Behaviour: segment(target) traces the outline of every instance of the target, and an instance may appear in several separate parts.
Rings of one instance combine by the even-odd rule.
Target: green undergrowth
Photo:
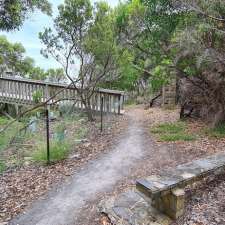
[[[88,128],[86,127],[80,127],[75,133],[75,139],[83,139],[87,136],[88,130]]]
[[[185,122],[177,121],[179,122],[170,123],[166,123],[157,125],[152,128],[151,129],[151,133],[155,134],[160,141],[172,142],[173,141],[192,141],[196,139],[197,137],[196,135],[188,133],[187,128],[187,126]]]
[[[64,142],[51,141],[50,146],[50,161],[52,162],[56,162],[64,159],[67,157],[71,150],[71,143],[67,142],[64,141]],[[32,157],[35,162],[39,162],[46,163],[47,159],[47,153],[46,144],[42,143],[40,143],[37,147],[37,149],[32,153]]]
[[[9,165],[9,161],[13,165],[19,164],[23,164],[28,161],[31,161],[28,163],[46,163],[47,159],[46,135],[46,131],[45,118],[41,115],[37,120],[35,131],[31,131],[29,128],[20,130],[25,127],[31,119],[33,117],[24,117],[20,122],[16,122],[11,125],[5,132],[0,134],[0,153],[4,151],[4,155],[6,155],[6,162],[0,161],[0,174],[5,168],[5,164]],[[70,116],[68,115],[61,117],[58,115],[56,116],[57,120],[50,121],[50,158],[51,162],[56,162],[67,158],[76,145],[80,143],[79,141],[86,138],[89,130],[87,123],[87,117],[80,114],[73,114]],[[4,117],[0,117],[0,129],[10,121]],[[54,111],[54,115],[58,114]]]
[[[22,128],[23,124],[24,123],[16,122],[14,123],[8,127],[5,131],[0,134],[0,152],[8,146],[12,138],[16,136],[21,128]],[[0,117],[0,129],[4,127],[4,125],[6,125],[9,121],[10,120],[3,118],[5,117]]]
[[[10,120],[5,117],[0,117],[0,126],[6,125],[9,121]]]
[[[56,162],[67,158],[77,143],[76,140],[78,140],[86,138],[88,131],[87,125],[86,124],[86,120],[87,119],[82,116],[78,115],[74,115],[70,117],[68,116],[65,117],[54,125],[52,125],[52,129],[54,134],[50,141],[50,161],[52,162]],[[46,163],[47,159],[47,155],[46,142],[47,141],[42,137],[37,138],[35,150],[32,152],[31,156],[34,162],[37,162]]]
[[[0,161],[0,175],[3,171],[4,173],[5,168],[6,170],[6,166],[5,163],[3,161]]]
[[[136,105],[136,100],[131,98],[125,101],[125,106],[132,106]]]
[[[224,138],[225,136],[225,123],[221,123],[223,124],[220,124],[214,128],[208,128],[204,130],[204,133],[208,136],[212,138],[218,138],[216,139]]]

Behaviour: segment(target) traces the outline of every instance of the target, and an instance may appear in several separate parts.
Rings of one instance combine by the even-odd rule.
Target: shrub
[[[36,103],[40,103],[43,96],[43,92],[40,90],[36,90],[38,91],[33,92],[32,97],[34,102]]]

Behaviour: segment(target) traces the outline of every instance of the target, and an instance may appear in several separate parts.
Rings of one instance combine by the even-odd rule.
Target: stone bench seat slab
[[[150,197],[156,196],[159,192],[160,194],[159,190],[166,190],[168,186],[172,187],[176,185],[177,183],[182,182],[183,178],[180,176],[170,175],[172,176],[166,175],[167,176],[161,175],[157,175],[159,176],[154,175],[143,179],[139,179],[136,184],[137,188],[143,190],[141,191],[145,191],[141,188],[147,189],[152,191],[144,194],[146,194]]]
[[[180,165],[173,169],[163,170],[158,176],[154,175],[144,178],[137,180],[136,185],[137,189],[139,190],[149,197],[153,198],[163,194],[178,186],[184,186],[190,184],[196,180],[200,177],[205,176],[218,169],[225,169],[225,153],[220,153],[215,155],[194,161],[186,164]]]

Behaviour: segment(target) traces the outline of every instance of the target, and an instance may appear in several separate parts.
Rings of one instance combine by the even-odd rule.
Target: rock
[[[74,154],[70,156],[69,155],[69,159],[81,159],[81,157],[79,153],[75,154]]]
[[[91,143],[85,143],[83,146],[87,148],[91,146]]]

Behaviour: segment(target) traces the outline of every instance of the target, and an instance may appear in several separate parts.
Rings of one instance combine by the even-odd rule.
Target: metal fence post
[[[104,99],[105,98],[101,97],[101,107],[100,105],[101,109],[101,133],[103,130],[103,109]]]
[[[121,106],[121,95],[119,95],[118,98],[118,113],[120,116]]]
[[[47,151],[47,164],[50,164],[50,140],[49,125],[49,110],[47,106],[46,111],[46,137]]]

